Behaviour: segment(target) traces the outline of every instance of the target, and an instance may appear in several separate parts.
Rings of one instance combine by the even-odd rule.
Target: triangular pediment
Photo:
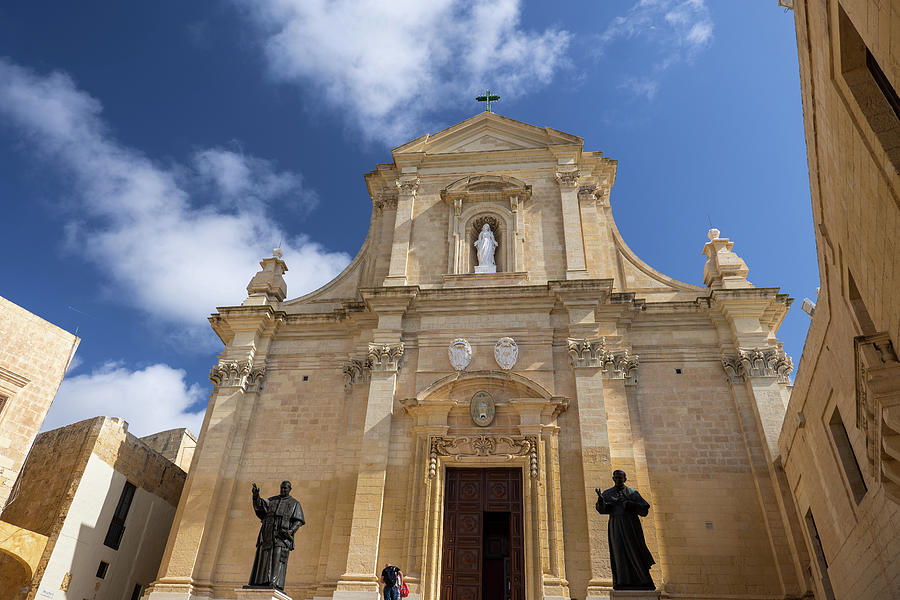
[[[436,133],[423,136],[394,149],[393,154],[423,153],[433,155],[455,154],[500,151],[519,151],[537,149],[545,149],[556,146],[583,146],[582,138],[552,129],[539,127],[490,113],[484,112]]]

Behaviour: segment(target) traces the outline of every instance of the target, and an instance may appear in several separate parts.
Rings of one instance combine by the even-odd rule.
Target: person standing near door
[[[384,585],[383,596],[384,600],[400,600],[400,583],[402,576],[402,572],[398,567],[387,563],[381,573],[381,581]]]

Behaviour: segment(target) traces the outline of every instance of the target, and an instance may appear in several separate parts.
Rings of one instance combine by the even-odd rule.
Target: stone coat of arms
[[[494,418],[496,409],[493,397],[487,391],[478,391],[472,398],[470,402],[470,415],[474,423],[481,427],[486,427],[490,425]]]
[[[511,370],[516,363],[518,358],[518,347],[515,341],[510,337],[502,337],[497,342],[494,348],[494,356],[497,363],[502,370]]]
[[[472,350],[468,341],[462,338],[456,338],[449,344],[448,351],[449,361],[455,370],[460,371],[465,370],[470,363],[472,358]]]

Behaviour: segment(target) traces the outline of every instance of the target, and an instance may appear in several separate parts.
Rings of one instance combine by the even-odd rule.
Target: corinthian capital
[[[369,344],[368,349],[368,362],[372,371],[397,371],[399,368],[399,363],[404,351],[404,346],[402,342],[394,344]]]
[[[209,377],[215,388],[236,387],[244,391],[255,392],[259,391],[265,372],[265,366],[254,367],[250,361],[221,361],[211,369]]]
[[[576,368],[583,367],[598,367],[602,365],[603,357],[605,353],[605,338],[593,339],[576,339],[568,338],[568,352],[572,366]]]
[[[580,186],[578,189],[578,199],[581,201],[588,200],[597,196],[598,188],[596,185],[587,185],[585,186]]]
[[[369,380],[371,367],[368,359],[362,360],[352,359],[342,367],[345,378],[345,390],[351,389],[353,384],[366,382]]]
[[[556,171],[556,177],[561,187],[574,188],[578,185],[578,170],[573,170],[571,171]]]
[[[606,349],[605,337],[597,339],[568,339],[568,351],[573,368],[599,368],[606,379],[625,379],[627,384],[632,385],[637,383],[637,368],[639,364],[639,356],[628,353],[627,349],[613,352]]]
[[[372,197],[373,205],[376,210],[380,210],[394,208],[396,207],[398,198],[398,190],[385,188]]]
[[[732,383],[742,382],[747,377],[776,377],[779,383],[789,383],[789,376],[793,370],[792,359],[779,348],[769,347],[771,348],[740,349],[738,355],[724,355],[722,359],[723,368]]]
[[[419,184],[419,179],[418,177],[410,179],[397,179],[395,183],[400,193],[406,195],[415,195],[417,191]]]

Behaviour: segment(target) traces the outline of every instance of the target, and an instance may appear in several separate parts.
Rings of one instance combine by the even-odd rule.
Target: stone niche
[[[524,236],[524,204],[531,196],[531,186],[515,178],[507,176],[484,175],[465,177],[453,183],[441,191],[441,197],[451,207],[448,228],[448,274],[452,276],[473,274],[477,263],[474,243],[483,224],[489,223],[498,245],[495,256],[498,273],[523,273],[525,269]]]

